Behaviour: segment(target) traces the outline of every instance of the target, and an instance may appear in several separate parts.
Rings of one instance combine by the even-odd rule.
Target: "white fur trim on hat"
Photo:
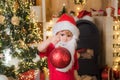
[[[56,35],[56,33],[63,30],[67,30],[71,31],[73,35],[74,35],[76,39],[78,39],[80,32],[79,34],[79,29],[73,24],[68,21],[60,21],[62,22],[58,22],[54,25],[53,30],[53,35]]]

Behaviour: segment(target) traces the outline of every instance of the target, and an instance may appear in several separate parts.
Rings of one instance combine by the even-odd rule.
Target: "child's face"
[[[66,30],[64,30],[59,32],[56,34],[60,36],[60,41],[65,42],[70,41],[72,39],[73,35],[70,31]]]

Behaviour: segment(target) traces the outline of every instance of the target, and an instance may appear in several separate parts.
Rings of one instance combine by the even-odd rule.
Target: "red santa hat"
[[[56,35],[57,32],[64,30],[68,30],[72,32],[73,35],[77,40],[79,36],[79,30],[76,25],[76,23],[73,17],[67,14],[63,14],[57,21],[53,28],[53,35]]]
[[[92,22],[94,22],[94,19],[92,17],[91,12],[85,11],[87,10],[83,10],[81,11],[80,11],[77,17],[80,19],[83,19],[88,20]]]

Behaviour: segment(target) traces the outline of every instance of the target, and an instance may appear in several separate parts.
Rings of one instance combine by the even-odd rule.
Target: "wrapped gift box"
[[[40,77],[40,70],[34,70],[32,69],[23,73],[19,74],[19,79],[17,80],[41,80]]]

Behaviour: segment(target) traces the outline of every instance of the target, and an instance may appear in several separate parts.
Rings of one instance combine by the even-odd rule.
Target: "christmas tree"
[[[65,4],[63,4],[63,8],[62,9],[59,13],[58,17],[59,17],[63,14],[68,12],[67,11]]]
[[[37,46],[33,44],[36,44],[41,41],[42,41],[42,35],[41,30],[38,26],[34,19],[33,18],[32,14],[31,16],[30,6],[32,6],[32,4],[31,3],[26,1],[27,0],[0,0],[0,74],[1,74],[12,77],[16,78],[16,76],[23,72],[27,71],[31,69],[40,69],[41,67],[42,66],[47,64],[43,61],[43,65],[37,54]]]

